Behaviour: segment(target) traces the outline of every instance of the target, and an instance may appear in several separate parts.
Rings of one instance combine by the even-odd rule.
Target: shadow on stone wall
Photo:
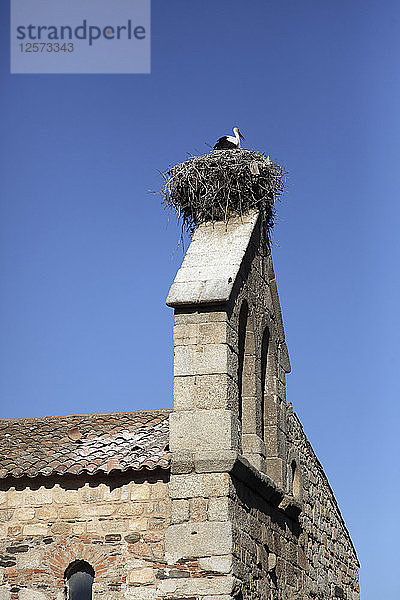
[[[232,482],[236,492],[236,499],[233,499],[239,502],[239,506],[245,507],[247,511],[251,512],[261,528],[262,523],[268,525],[272,523],[282,531],[282,535],[287,529],[297,538],[302,534],[302,528],[298,518],[291,518],[278,508],[274,506],[251,489],[250,489],[242,482],[233,477]]]
[[[151,484],[161,481],[165,483],[169,483],[169,473],[162,469],[156,469],[150,472],[144,472],[131,469],[122,473],[118,472],[107,474],[89,475],[91,474],[69,475],[55,475],[35,477],[36,478],[22,477],[18,478],[12,477],[8,477],[0,480],[0,491],[8,491],[12,488],[19,491],[29,488],[34,491],[40,488],[51,489],[57,484],[64,490],[77,490],[88,484],[90,488],[96,488],[102,484],[106,485],[112,491],[118,488],[133,482],[140,484],[146,482]]]

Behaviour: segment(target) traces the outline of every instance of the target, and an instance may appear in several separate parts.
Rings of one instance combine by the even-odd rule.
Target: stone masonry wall
[[[338,598],[349,600],[359,600],[358,577],[358,562],[349,536],[338,511],[333,495],[312,452],[307,451],[303,454],[299,451],[303,486],[301,506],[303,510],[298,518],[292,518],[257,493],[254,486],[250,489],[245,480],[232,479],[233,484],[230,489],[229,510],[233,526],[233,574],[245,600],[330,600]],[[299,442],[305,448],[309,445],[304,435]]]
[[[305,573],[304,586],[310,597],[318,598],[345,598],[349,600],[355,600],[359,599],[358,572],[359,564],[352,542],[325,474],[311,446],[295,413],[289,406],[288,415],[288,436],[291,452],[291,457],[295,457],[299,464],[299,472],[301,489],[302,513],[300,519],[303,532],[301,539],[305,551],[307,568]]]
[[[160,573],[159,596],[165,599],[202,598],[209,600],[229,600],[235,588],[235,583],[232,573],[232,528],[228,506],[228,499],[230,480],[228,473],[202,473],[194,470],[189,473],[174,475],[169,486],[172,501],[171,510],[171,526],[167,529],[165,537],[166,565],[164,572]]]
[[[0,600],[43,600],[64,599],[64,571],[73,560],[84,560],[91,564],[95,571],[93,590],[93,600],[151,599],[156,595],[157,573],[164,565],[164,531],[169,523],[170,507],[166,477],[163,473],[144,475],[130,474],[111,474],[107,477],[67,477],[30,480],[23,479],[3,481],[0,490]]]
[[[254,491],[249,489],[245,482],[233,478],[233,482],[230,499],[231,515],[233,526],[233,572],[244,600],[304,600],[310,596],[304,595],[303,575],[305,567],[304,544],[299,535],[299,526],[282,511],[272,505]]]

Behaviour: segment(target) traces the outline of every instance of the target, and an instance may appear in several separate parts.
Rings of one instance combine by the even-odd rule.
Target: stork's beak
[[[238,134],[241,139],[244,140],[245,139],[243,135],[241,134],[239,130],[238,129]]]

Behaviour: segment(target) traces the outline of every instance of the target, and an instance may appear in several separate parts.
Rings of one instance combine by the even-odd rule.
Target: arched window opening
[[[261,437],[264,441],[265,437],[265,408],[267,391],[265,386],[268,385],[267,371],[268,355],[270,334],[269,333],[269,329],[265,328],[262,339],[261,354]]]
[[[300,479],[296,461],[294,459],[291,464],[291,473],[292,489],[292,493],[294,497],[299,497],[300,493]]]
[[[92,589],[95,573],[93,567],[85,561],[81,560],[74,560],[67,568],[64,574],[64,578],[66,583],[67,600],[92,600]]]
[[[248,305],[246,301],[243,301],[240,311],[239,316],[238,339],[238,400],[239,398],[238,410],[239,422],[242,423],[243,407],[243,375],[245,351],[246,333],[248,314]]]

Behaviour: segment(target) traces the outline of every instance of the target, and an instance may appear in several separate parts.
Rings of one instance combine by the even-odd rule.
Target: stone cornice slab
[[[171,474],[187,474],[192,472],[201,473],[221,473],[226,472],[244,484],[270,504],[283,512],[291,519],[297,519],[302,511],[302,503],[291,495],[287,494],[275,484],[272,479],[252,466],[247,459],[237,452],[230,450],[231,451],[213,452],[200,452],[192,454],[189,458],[187,454],[173,453],[172,455]]]

